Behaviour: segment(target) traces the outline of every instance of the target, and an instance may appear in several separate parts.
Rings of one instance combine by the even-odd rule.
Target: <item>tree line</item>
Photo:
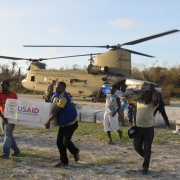
[[[160,67],[155,67],[145,68],[142,70],[137,69],[139,68],[132,68],[132,77],[136,79],[138,79],[150,81],[156,83],[160,85],[164,91],[168,91],[172,94],[170,95],[173,96],[180,97],[180,65],[179,65],[168,68]]]
[[[5,80],[9,80],[10,82],[11,89],[15,91],[17,93],[30,93],[30,91],[29,91],[22,86],[21,82],[25,77],[25,75],[21,72],[21,68],[16,65],[18,64],[14,61],[12,61],[11,65],[5,64],[0,64],[0,81]]]

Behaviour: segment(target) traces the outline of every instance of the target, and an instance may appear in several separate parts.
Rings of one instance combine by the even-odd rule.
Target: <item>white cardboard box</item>
[[[103,111],[101,112],[96,113],[96,123],[103,123],[104,117],[104,113],[106,112]]]
[[[26,125],[38,127],[43,127],[45,128],[44,124],[48,119],[54,106],[54,104],[53,103],[49,103],[25,100],[11,99],[7,99],[5,106],[4,117],[8,119],[9,121],[10,122],[16,124]],[[57,126],[56,119],[54,119],[51,123],[50,127],[52,127]]]
[[[158,111],[155,116],[154,119],[155,123],[154,121],[155,124],[154,125],[155,127],[160,126],[165,124],[164,120],[160,112]]]
[[[179,134],[180,132],[180,120],[176,120],[176,130]]]
[[[81,110],[81,121],[88,122],[96,122],[96,113],[103,111],[101,110]]]
[[[80,121],[81,121],[81,111],[79,110],[77,110],[77,120]]]
[[[36,127],[45,128],[44,124],[40,122],[27,121],[19,120],[18,121],[14,119],[8,119],[8,123],[12,124],[16,124],[28,126]],[[51,122],[50,124],[50,128],[55,127],[57,127],[57,123],[55,123]]]

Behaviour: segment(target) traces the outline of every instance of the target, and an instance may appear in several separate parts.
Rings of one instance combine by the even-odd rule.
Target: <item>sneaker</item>
[[[75,162],[78,162],[80,159],[80,155],[79,150],[75,156],[74,154],[74,158]]]
[[[142,168],[144,169],[139,171],[144,175],[147,175],[148,173],[148,169],[144,168]]]
[[[147,169],[143,169],[142,173],[144,174],[142,175],[147,175],[148,174],[148,170]]]
[[[58,167],[56,168],[60,167],[64,167],[70,165],[68,163],[64,163],[60,162],[58,163],[53,167]]]
[[[18,156],[20,154],[20,150],[19,152],[15,152],[12,154],[10,155],[13,156]]]
[[[0,158],[8,159],[9,157],[9,155],[3,154],[0,156]]]

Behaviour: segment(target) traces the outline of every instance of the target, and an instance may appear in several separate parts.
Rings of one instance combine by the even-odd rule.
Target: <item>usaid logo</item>
[[[24,106],[18,106],[18,107],[17,111],[21,113],[28,114],[38,114],[39,112],[39,108],[28,107]]]
[[[8,104],[7,109],[7,113],[10,115],[14,115],[16,112],[17,102],[15,101],[10,101]]]

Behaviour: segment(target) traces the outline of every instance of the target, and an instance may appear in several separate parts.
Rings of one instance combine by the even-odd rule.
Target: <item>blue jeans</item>
[[[18,153],[19,152],[20,152],[19,148],[18,148],[13,135],[13,131],[15,126],[15,124],[5,124],[4,131],[4,139],[3,150],[3,154],[8,155],[9,157],[10,151],[11,148],[13,151]]]
[[[128,119],[130,124],[132,124],[136,125],[136,115],[137,107],[133,104],[129,104],[128,109]]]

